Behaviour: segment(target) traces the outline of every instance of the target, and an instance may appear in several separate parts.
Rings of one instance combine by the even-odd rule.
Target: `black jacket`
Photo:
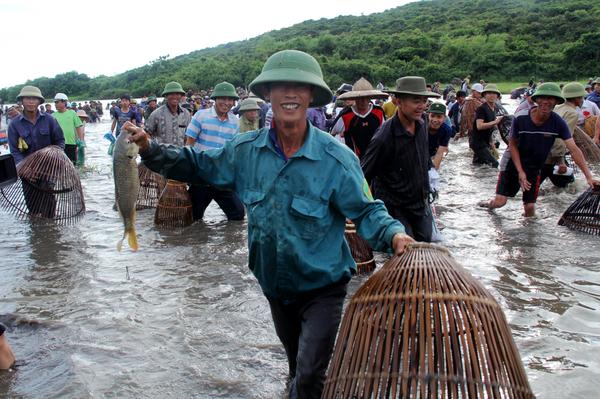
[[[429,155],[427,134],[424,121],[417,122],[414,136],[410,135],[402,125],[396,113],[392,118],[388,120],[378,129],[370,143],[361,163],[364,175],[371,185],[374,197],[382,200],[390,212],[395,207],[415,211],[425,210],[429,192],[429,184],[428,171],[432,164]]]

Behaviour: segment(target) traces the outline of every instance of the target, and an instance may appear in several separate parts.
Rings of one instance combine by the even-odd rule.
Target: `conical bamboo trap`
[[[597,188],[590,188],[575,200],[563,214],[558,223],[560,225],[568,227],[572,229],[595,235],[600,235],[600,188],[596,187]]]
[[[590,116],[589,117],[585,119],[584,125],[582,130],[591,138],[592,138],[592,140],[595,135],[595,127],[597,119],[600,116]]]
[[[507,322],[500,306],[483,286],[455,261],[446,249],[432,244],[419,243],[411,245],[402,256],[392,258],[360,287],[351,300],[344,314],[325,386],[323,398],[534,398]]]
[[[371,272],[375,269],[376,265],[374,258],[373,251],[369,244],[361,237],[357,234],[356,227],[352,221],[348,220],[347,219],[345,227],[345,237],[350,248],[352,256],[357,266],[357,274],[367,274]]]
[[[158,204],[159,198],[166,185],[166,178],[159,174],[152,171],[143,164],[138,164],[138,172],[140,184],[140,187],[136,204],[136,209],[156,208]]]
[[[17,165],[18,180],[11,185],[0,189],[0,204],[5,208],[21,217],[30,217],[55,220],[60,224],[67,224],[84,215],[85,211],[85,203],[80,178],[73,164],[61,148],[52,145],[37,151],[27,157]]]
[[[600,149],[588,135],[580,128],[576,127],[574,131],[573,138],[578,147],[581,149],[585,158],[588,163],[596,163],[600,162]]]
[[[191,198],[187,190],[187,184],[169,179],[159,199],[154,220],[156,225],[162,227],[172,228],[190,226],[193,222],[193,214]]]

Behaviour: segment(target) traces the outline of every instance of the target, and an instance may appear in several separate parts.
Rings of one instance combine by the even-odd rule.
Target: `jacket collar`
[[[304,143],[301,147],[291,158],[305,157],[306,158],[317,161],[322,159],[322,155],[324,143],[319,140],[319,134],[316,128],[309,122],[307,122],[308,128]],[[267,147],[274,151],[276,151],[269,137],[269,128],[265,127],[260,130],[259,137],[254,142],[255,147]]]

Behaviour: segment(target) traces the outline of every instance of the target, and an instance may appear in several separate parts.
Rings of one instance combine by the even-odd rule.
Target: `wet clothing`
[[[572,137],[564,120],[553,111],[550,116],[541,126],[536,125],[531,118],[531,109],[515,115],[511,129],[511,137],[518,140],[517,148],[518,148],[522,167],[527,176],[527,180],[531,183],[531,189],[523,193],[523,203],[535,203],[541,181],[541,171],[553,145],[556,138],[567,140]],[[496,193],[508,197],[514,197],[520,188],[517,170],[511,158],[510,149],[507,148],[501,160],[500,169]]]
[[[8,128],[8,138],[10,150],[16,164],[36,151],[50,145],[56,145],[62,148],[65,147],[64,135],[60,126],[53,116],[36,112],[37,118],[33,125],[22,113],[15,117],[10,124]],[[20,137],[27,143],[28,149],[22,152],[19,150],[18,143]]]
[[[443,122],[440,127],[437,131],[433,132],[432,130],[428,129],[428,140],[429,156],[433,158],[436,154],[439,147],[449,147],[449,141],[452,136],[452,131],[450,126]]]
[[[58,122],[62,129],[66,145],[75,145],[77,139],[76,128],[83,126],[83,122],[81,120],[77,115],[75,111],[68,109],[63,112],[56,112],[51,115],[58,121]]]
[[[185,132],[191,120],[191,116],[189,112],[177,104],[177,109],[175,114],[172,113],[168,106],[164,104],[152,112],[145,123],[145,130],[151,134],[154,139],[159,143],[170,144],[181,146],[185,144]]]
[[[119,136],[122,126],[126,123],[124,122],[130,121],[134,123],[138,126],[142,123],[141,115],[137,111],[135,107],[131,107],[125,112],[120,108],[114,108],[114,114],[113,119],[116,119],[117,121],[115,128],[115,136]]]
[[[288,359],[289,369],[289,375],[292,379],[289,398],[319,398],[324,386],[325,374],[333,348],[341,316],[343,304],[346,293],[346,283],[339,283],[316,291],[292,302],[275,299],[268,299],[276,332],[284,347]]]
[[[331,133],[335,135],[339,135],[339,139],[344,143],[361,159],[366,152],[370,142],[377,129],[381,126],[384,120],[384,112],[381,107],[370,104],[368,112],[362,115],[357,112],[354,107],[345,108],[340,114],[336,123],[333,127]]]
[[[421,241],[431,241],[431,214],[428,210],[429,182],[428,169],[433,166],[429,153],[427,132],[423,121],[416,122],[415,134],[409,134],[397,115],[384,122],[371,141],[366,152],[361,161],[361,165],[367,181],[371,184],[375,198],[383,200],[391,216],[410,225],[405,225],[407,233],[414,231],[418,232],[412,237]],[[429,228],[424,230],[419,227],[429,223]]]
[[[494,127],[480,130],[477,127],[477,120],[481,120],[485,123],[493,121],[496,119],[496,108],[491,109],[487,103],[484,103],[478,107],[475,113],[475,118],[473,122],[472,134],[470,135],[469,140],[470,148],[474,151],[473,160],[473,164],[488,164],[495,168],[498,167],[498,162],[492,153],[490,148]]]
[[[169,178],[194,183],[207,183],[222,189],[230,189],[239,194],[248,212],[249,265],[267,298],[292,300],[311,291],[336,283],[348,281],[356,266],[344,237],[345,218],[353,220],[358,228],[358,233],[377,250],[391,251],[392,236],[404,232],[403,226],[391,218],[380,201],[373,201],[355,156],[344,146],[329,135],[309,125],[304,143],[300,149],[286,161],[278,153],[269,137],[269,130],[265,128],[252,132],[238,135],[221,149],[202,151],[161,146],[152,141],[149,150],[141,154],[143,162],[152,170],[159,171]]]

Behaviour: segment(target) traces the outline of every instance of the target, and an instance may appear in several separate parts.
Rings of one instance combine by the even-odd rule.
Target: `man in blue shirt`
[[[136,134],[130,139],[138,143],[143,162],[151,169],[178,180],[207,183],[239,192],[248,212],[249,265],[269,302],[276,331],[284,346],[288,359],[291,382],[290,397],[320,397],[340,318],[347,284],[356,268],[344,236],[345,218],[353,220],[358,228],[358,233],[376,249],[403,252],[412,239],[405,234],[403,226],[389,216],[382,202],[373,200],[355,155],[344,145],[328,134],[307,123],[306,108],[322,106],[331,101],[332,93],[323,80],[320,66],[312,56],[296,50],[285,50],[272,55],[266,62],[261,73],[250,85],[250,91],[272,103],[274,128],[267,127],[235,137],[220,149],[197,152],[189,148],[164,147],[148,140],[142,130],[128,124],[127,128]]]
[[[586,99],[593,102],[594,103],[599,107],[600,107],[600,78],[598,78],[592,82],[592,89],[593,91],[588,95]]]
[[[537,199],[540,182],[541,170],[557,137],[563,140],[573,159],[585,176],[588,183],[591,187],[600,185],[600,181],[593,178],[582,153],[575,143],[565,121],[557,114],[553,110],[557,104],[563,104],[565,100],[558,85],[548,81],[538,86],[532,98],[537,105],[530,110],[525,110],[515,115],[512,125],[509,146],[502,157],[495,198],[490,201],[479,201],[479,206],[493,209],[503,207],[507,201],[507,197],[514,197],[521,188],[523,193],[524,216],[530,217],[535,215],[535,203]]]

